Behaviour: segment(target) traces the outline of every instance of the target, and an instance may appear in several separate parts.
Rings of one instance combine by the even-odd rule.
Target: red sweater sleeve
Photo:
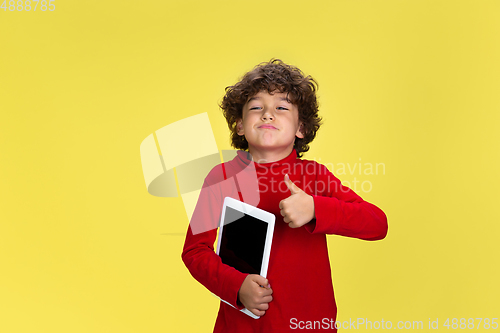
[[[374,205],[365,201],[353,191],[341,183],[325,166],[318,164],[319,167],[317,183],[321,184],[324,191],[313,195],[315,210],[315,219],[305,225],[306,230],[312,233],[334,234],[339,235],[367,240],[379,240],[385,238],[388,230],[387,217],[381,209]]]
[[[214,244],[217,233],[217,228],[221,212],[223,200],[215,195],[209,186],[204,186],[201,191],[199,198],[188,229],[182,254],[181,256],[184,263],[193,277],[213,293],[234,306],[240,310],[244,307],[237,302],[238,298],[238,292],[247,274],[242,273],[231,267],[222,263],[221,259],[214,251]],[[203,232],[193,234],[193,229],[196,232],[203,230]]]

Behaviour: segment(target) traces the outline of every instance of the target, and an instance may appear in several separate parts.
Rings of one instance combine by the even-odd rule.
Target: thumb
[[[268,284],[268,279],[265,278],[260,275],[254,275],[252,280],[258,284],[260,286],[267,287],[269,283]]]
[[[302,190],[291,181],[288,175],[289,174],[285,174],[285,183],[290,191],[292,195],[298,193],[302,191]]]

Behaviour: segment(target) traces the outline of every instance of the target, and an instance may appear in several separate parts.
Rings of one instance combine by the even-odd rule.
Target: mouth
[[[268,124],[265,124],[260,126],[257,128],[266,129],[274,129],[276,130],[277,128],[273,126]]]

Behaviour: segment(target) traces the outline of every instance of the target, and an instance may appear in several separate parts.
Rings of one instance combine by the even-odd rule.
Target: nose
[[[270,110],[269,108],[265,108],[262,114],[261,119],[261,120],[266,121],[271,121],[275,119],[274,115],[268,110]]]

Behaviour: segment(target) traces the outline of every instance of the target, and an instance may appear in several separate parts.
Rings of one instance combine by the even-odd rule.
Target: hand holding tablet
[[[272,301],[272,292],[273,292],[267,279],[259,275],[250,274],[246,277],[242,285],[238,294],[238,298],[245,307],[247,309],[255,315],[258,316],[263,316],[265,312],[269,307],[268,303]]]

